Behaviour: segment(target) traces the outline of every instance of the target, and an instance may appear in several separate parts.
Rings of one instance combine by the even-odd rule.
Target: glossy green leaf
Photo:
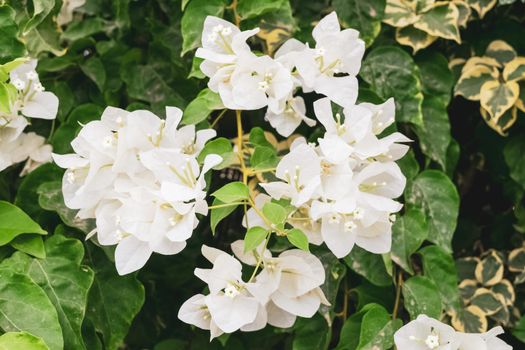
[[[442,303],[446,311],[450,313],[457,312],[460,308],[460,301],[456,268],[452,256],[439,246],[428,246],[418,251],[422,255],[424,275],[432,280],[437,287],[441,296]]]
[[[276,225],[279,225],[284,223],[287,218],[288,215],[286,209],[284,208],[280,205],[276,203],[269,202],[264,204],[262,211],[266,218],[272,223]]]
[[[451,252],[451,241],[456,227],[459,208],[459,195],[452,181],[442,172],[434,170],[426,170],[419,174],[411,184],[411,188],[407,189],[406,199],[409,205],[413,206],[425,212],[429,226],[428,240],[437,244],[447,251]]]
[[[234,211],[239,205],[231,205],[221,206],[225,204],[216,198],[213,201],[212,206],[220,206],[222,207],[214,208],[210,209],[210,226],[213,234],[215,234],[218,223],[221,221]]]
[[[392,284],[391,278],[387,272],[381,256],[376,254],[371,253],[355,245],[349,255],[344,258],[345,263],[354,271],[375,285],[380,286],[387,286]]]
[[[410,259],[411,255],[417,251],[428,235],[428,224],[425,215],[418,209],[413,208],[406,211],[405,214],[397,219],[392,228],[392,240],[391,257],[393,261],[407,271],[413,274],[413,270]]]
[[[42,339],[31,334],[26,332],[9,332],[0,336],[0,350],[14,350],[18,349],[23,350],[49,350],[49,348]]]
[[[225,185],[216,191],[211,194],[213,196],[224,203],[231,203],[249,199],[249,190],[248,186],[241,182],[232,182]]]
[[[423,276],[414,276],[404,282],[402,286],[402,291],[404,299],[404,306],[409,313],[412,320],[416,319],[418,315],[423,314],[436,319],[440,319],[442,309],[441,296],[435,282],[430,278]]]
[[[396,120],[400,122],[409,122],[416,125],[423,125],[422,106],[423,97],[418,69],[411,56],[400,48],[392,46],[381,46],[374,49],[368,54],[363,62],[360,75],[383,100],[394,96],[396,104]]]
[[[47,256],[46,255],[43,241],[42,236],[38,235],[21,235],[12,240],[10,243],[11,246],[20,251],[38,258],[43,259]]]
[[[88,267],[81,264],[84,254],[84,248],[79,240],[65,237],[56,231],[55,234],[45,241],[46,259],[35,259],[23,254],[17,253],[2,263],[3,267],[8,267],[17,272],[28,276],[35,283],[43,289],[56,309],[62,330],[65,348],[78,349],[86,349],[81,333],[81,326],[85,315],[88,293],[93,281],[93,271]]]
[[[309,251],[309,244],[307,236],[300,230],[295,228],[288,231],[286,236],[289,242],[294,246],[300,249],[305,251]]]
[[[196,98],[189,103],[184,112],[182,122],[185,124],[196,124],[204,120],[209,116],[212,111],[217,110],[223,109],[225,108],[219,95],[207,88],[199,93]]]
[[[244,238],[244,252],[248,252],[253,250],[259,246],[264,240],[268,234],[268,230],[258,226],[255,226],[248,229]]]
[[[381,26],[381,21],[383,17],[386,4],[386,0],[374,0],[370,1],[366,0],[335,0],[331,3],[338,15],[339,19],[344,27],[356,29],[360,32],[360,38],[364,40],[367,47],[371,45],[380,32]]]
[[[32,220],[28,215],[15,205],[4,201],[0,201],[0,245],[4,245],[12,241],[16,237],[22,234],[33,233],[44,235],[48,233],[41,228],[39,224]]]

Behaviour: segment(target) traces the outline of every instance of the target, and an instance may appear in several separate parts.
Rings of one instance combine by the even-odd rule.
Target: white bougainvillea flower
[[[208,284],[210,294],[206,296],[205,301],[213,321],[223,332],[230,333],[254,322],[259,311],[259,302],[254,297],[250,295],[242,278],[242,267],[239,261],[230,255],[219,251],[209,249],[209,247],[203,246],[203,253],[213,264],[213,269],[195,269],[195,275]]]
[[[223,332],[215,323],[212,318],[207,305],[206,304],[206,298],[203,294],[198,294],[185,301],[179,310],[178,314],[178,318],[184,322],[195,326],[201,329],[210,331],[210,340],[223,334]]]
[[[395,119],[395,103],[393,98],[388,98],[384,103],[377,105],[370,103],[366,103],[366,102],[358,104],[358,106],[368,109],[372,112],[372,130],[375,135],[382,133],[386,128],[394,123]]]
[[[392,213],[398,211],[403,207],[400,203],[393,200],[402,194],[406,184],[406,179],[397,164],[393,162],[385,163],[373,162],[354,175],[353,180],[357,189],[357,201],[367,205],[378,211],[384,211]]]
[[[223,88],[219,88],[219,93],[224,104],[227,108],[232,109],[254,110],[268,106],[268,109],[274,113],[281,113],[285,108],[287,99],[292,92],[293,86],[293,81],[289,70],[277,61],[267,56],[257,56],[251,54],[240,56],[232,73],[228,84],[223,85]]]
[[[22,114],[27,117],[43,119],[55,119],[58,111],[58,106],[59,102],[57,97],[53,93],[45,91],[39,80],[38,75],[35,70],[37,64],[37,60],[31,60],[20,65],[10,72],[10,82],[18,91],[18,99],[15,103],[15,108],[19,107]]]
[[[302,143],[291,149],[291,151],[281,159],[276,169],[276,176],[283,182],[272,182],[261,185],[271,197],[276,199],[285,198],[290,199],[292,204],[298,207],[305,203],[313,197],[320,186],[321,164],[321,159],[310,145]]]
[[[271,125],[281,136],[286,137],[290,136],[295,131],[302,121],[309,126],[312,127],[316,125],[316,121],[306,116],[306,109],[303,97],[297,96],[287,100],[284,110],[280,113],[275,113],[268,109],[266,113],[265,118]]]
[[[487,332],[478,334],[470,333],[462,333],[458,332],[457,336],[459,343],[459,349],[464,350],[511,350],[512,346],[508,345],[502,340],[497,337],[499,335],[504,333],[504,330],[499,326],[493,328]]]
[[[264,268],[257,276],[255,282],[247,286],[248,290],[264,304],[271,300],[275,307],[295,316],[308,317],[312,317],[319,308],[320,304],[330,305],[319,286],[324,283],[325,277],[324,269],[319,259],[310,253],[295,249],[282,252],[277,258],[264,259]]]
[[[172,107],[166,108],[166,119],[162,120],[151,112],[138,110],[131,112],[109,106],[104,112],[100,120],[90,122],[84,126],[71,144],[75,153],[67,155],[54,155],[55,162],[60,166],[67,169],[64,175],[62,188],[66,207],[79,210],[77,214],[79,218],[95,218],[97,226],[96,234],[100,244],[107,245],[117,244],[115,259],[117,270],[120,274],[127,274],[141,268],[153,253],[168,255],[176,254],[184,248],[198,222],[197,214],[207,214],[207,207],[204,175],[214,166],[222,161],[221,157],[213,154],[207,155],[201,168],[197,158],[206,141],[216,135],[214,130],[195,130],[194,126],[178,127],[182,116],[180,109]]]
[[[275,55],[289,66],[295,66],[299,75],[303,91],[308,92],[313,91],[326,96],[331,100],[343,106],[354,104],[357,98],[358,83],[356,77],[360,67],[365,47],[364,42],[358,38],[359,33],[352,29],[341,30],[336,13],[332,12],[321,20],[315,27],[312,34],[316,42],[315,47],[311,48],[294,40],[284,44],[282,50]]]
[[[42,164],[50,162],[52,159],[52,146],[48,144],[45,144],[45,138],[32,132],[28,133],[24,133],[19,136],[21,144],[17,151],[21,151],[27,160],[25,165],[20,174],[20,176],[24,176],[32,171]]]
[[[416,320],[414,320],[402,327],[395,333],[394,338],[395,344],[398,349],[409,350],[457,350],[459,345],[456,335],[456,333],[453,328],[427,316],[423,315],[419,315]]]

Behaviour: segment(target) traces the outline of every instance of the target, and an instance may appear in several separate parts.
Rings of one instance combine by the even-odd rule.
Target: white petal
[[[25,104],[22,110],[22,112],[25,116],[33,118],[48,119],[48,120],[55,119],[58,111],[58,106],[59,102],[57,96],[50,92],[46,91],[42,92],[38,92],[29,100]]]
[[[152,253],[148,243],[139,240],[132,236],[128,236],[119,242],[115,251],[115,263],[119,275],[125,275],[138,270],[143,267],[151,255]]]

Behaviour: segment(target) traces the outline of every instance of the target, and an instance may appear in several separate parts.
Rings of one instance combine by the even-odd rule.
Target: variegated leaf
[[[462,72],[465,72],[469,70],[478,66],[485,66],[490,68],[494,67],[495,68],[501,68],[501,64],[495,59],[491,57],[484,56],[482,57],[475,56],[468,59],[468,60],[463,67]]]
[[[397,28],[396,33],[396,39],[400,44],[410,46],[413,50],[414,55],[418,51],[427,47],[433,43],[437,38],[428,34],[425,32],[415,28],[411,25],[403,28]]]
[[[515,104],[511,109],[507,110],[504,114],[497,119],[491,117],[491,115],[482,107],[480,107],[480,112],[483,118],[489,127],[496,131],[503,136],[507,136],[507,132],[510,127],[516,122],[517,118],[517,108]]]
[[[504,266],[503,262],[495,251],[490,251],[490,253],[477,264],[475,271],[475,275],[478,282],[485,286],[491,286],[496,284],[500,282],[503,278]]]
[[[462,280],[475,279],[475,270],[477,265],[481,260],[477,257],[463,257],[465,258],[460,258],[456,260],[456,266],[458,274],[459,279]]]
[[[257,36],[265,41],[268,53],[272,54],[286,41],[292,36],[293,26],[283,23],[269,23],[262,21],[260,25],[260,30]]]
[[[471,14],[471,9],[465,0],[453,0],[452,2],[457,8],[459,13],[458,20],[458,26],[466,28],[467,26],[468,19],[470,18]]]
[[[467,0],[469,5],[477,12],[480,18],[483,18],[485,14],[489,11],[496,5],[497,1],[498,0]]]
[[[494,314],[506,304],[500,300],[496,295],[496,294],[485,288],[479,288],[474,294],[470,300],[470,304],[478,307],[488,316]]]
[[[500,40],[495,40],[490,43],[487,48],[485,52],[485,56],[490,57],[496,59],[499,63],[503,65],[513,60],[517,55],[515,51],[509,44],[504,41]]]
[[[383,21],[388,24],[395,27],[404,27],[412,24],[419,20],[419,18],[416,13],[416,5],[414,1],[402,0],[387,0],[385,9],[385,13]]]
[[[509,323],[510,317],[509,307],[507,305],[503,305],[495,314],[489,316],[490,318],[500,325],[505,326]]]
[[[419,13],[424,12],[428,10],[434,6],[435,2],[435,0],[415,0],[416,6],[416,13]]]
[[[455,87],[455,95],[461,95],[467,99],[475,101],[480,100],[481,96],[481,87],[486,83],[492,81],[497,83],[498,72],[497,69],[484,66],[477,66],[469,70],[463,72]]]
[[[517,100],[516,101],[515,106],[520,110],[525,113],[525,83],[524,81],[520,81],[522,82],[519,82],[520,90],[519,96]]]
[[[502,83],[498,81],[489,81],[484,83],[481,87],[480,101],[483,108],[490,114],[491,118],[497,120],[508,110],[515,104],[519,94],[519,87],[518,83],[513,81]]]
[[[456,6],[449,2],[437,2],[431,9],[425,12],[420,15],[420,20],[414,23],[414,27],[424,31],[430,35],[452,40],[461,43],[460,35],[458,27],[459,10]]]
[[[478,284],[476,280],[472,280],[466,279],[461,282],[458,287],[459,289],[460,294],[465,303],[468,303],[475,293],[478,288]]]
[[[492,292],[502,297],[506,305],[510,306],[514,304],[515,298],[515,292],[514,288],[512,284],[509,280],[503,278],[500,282],[491,287]]]
[[[521,272],[525,271],[525,247],[521,247],[513,250],[509,253],[508,260],[508,267],[509,271],[514,272]]]
[[[525,283],[525,271],[521,273],[515,277],[514,282],[515,285],[522,284],[524,281]]]
[[[506,64],[503,72],[503,76],[506,81],[519,81],[525,79],[525,57],[517,57],[511,61]]]
[[[459,312],[453,315],[451,322],[453,327],[457,330],[461,332],[474,333],[482,333],[487,331],[487,319],[485,313],[478,307],[474,305],[470,305]]]

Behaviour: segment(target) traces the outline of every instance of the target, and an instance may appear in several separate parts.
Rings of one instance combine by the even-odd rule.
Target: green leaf
[[[387,272],[381,255],[371,253],[355,245],[349,255],[344,258],[345,263],[354,271],[365,278],[373,284],[379,286],[387,286],[392,284],[391,278]]]
[[[224,0],[192,0],[186,7],[181,20],[181,30],[183,41],[181,56],[182,55],[196,48],[200,45],[201,35],[203,28],[204,21],[207,16],[213,16],[222,17],[226,5]]]
[[[300,230],[295,228],[288,231],[286,236],[289,242],[296,247],[300,249],[305,251],[309,251],[309,246],[308,237]]]
[[[72,42],[104,31],[105,29],[105,22],[102,18],[98,17],[93,17],[89,18],[85,18],[81,21],[74,21],[70,23],[65,31],[62,35],[61,38]]]
[[[4,267],[2,262],[0,266],[0,328],[5,332],[12,332],[25,331],[42,338],[51,350],[59,350],[63,349],[64,342],[57,312],[45,292],[27,275],[16,273],[8,266]]]
[[[16,206],[8,202],[0,201],[0,246],[9,243],[16,237],[22,234],[29,233],[34,233],[44,235],[48,233],[44,230],[24,212]]]
[[[33,0],[33,13],[31,18],[27,22],[24,27],[23,32],[26,33],[30,31],[41,23],[50,13],[53,9],[55,5],[55,0]]]
[[[20,251],[38,258],[43,259],[47,256],[46,255],[44,245],[42,237],[38,235],[22,235],[17,237],[12,241],[10,243],[11,246]]]
[[[95,227],[94,219],[80,219],[77,215],[77,210],[70,209],[65,205],[62,192],[62,181],[53,181],[51,182],[45,182],[40,185],[37,190],[38,196],[38,202],[41,207],[46,210],[55,211],[66,225],[77,228],[87,234],[92,231]]]
[[[450,102],[451,94],[454,84],[454,77],[448,66],[448,59],[438,52],[426,51],[415,59],[419,69],[421,80],[423,93],[426,95],[439,98],[445,106]]]
[[[460,300],[458,286],[457,274],[454,261],[451,255],[441,247],[437,246],[428,246],[418,251],[422,255],[424,275],[434,281],[440,293],[443,306],[448,313],[452,313],[457,312],[460,308]]]
[[[97,86],[102,93],[106,82],[106,73],[105,68],[101,60],[97,57],[92,57],[79,65],[81,69],[87,77],[91,79]]]
[[[404,299],[404,305],[409,313],[412,320],[416,319],[418,315],[423,314],[436,319],[440,319],[442,310],[441,301],[441,296],[437,287],[433,280],[424,276],[414,276],[404,282],[402,286],[402,291]]]
[[[386,310],[382,307],[378,305],[369,309],[363,317],[360,332],[359,343],[356,350],[369,350],[382,349],[386,350],[391,348],[394,344],[393,341],[393,336],[395,332],[402,324],[402,320],[391,320],[390,316]]]
[[[276,153],[274,148],[272,148],[261,146],[256,146],[254,151],[250,158],[250,166],[254,168],[254,170],[267,169],[273,168],[278,164],[279,160]]]
[[[381,26],[381,20],[383,19],[386,2],[385,0],[334,0],[332,4],[339,17],[340,21],[344,27],[358,30],[360,34],[360,38],[364,40],[367,47],[371,45],[380,32]]]
[[[9,332],[0,336],[0,350],[16,350],[18,349],[23,350],[49,350],[49,348],[42,339],[31,334],[26,332]]]
[[[416,177],[407,191],[406,200],[408,205],[421,209],[426,213],[429,226],[428,240],[437,244],[447,251],[451,253],[451,241],[456,227],[459,208],[459,195],[452,181],[442,172],[434,170],[425,170]]]
[[[255,147],[264,147],[268,148],[273,149],[275,150],[274,146],[268,141],[265,135],[265,133],[263,129],[259,127],[255,127],[251,129],[249,139],[250,143]]]
[[[510,177],[520,185],[525,190],[525,162],[523,162],[523,154],[525,154],[525,139],[524,134],[516,134],[511,137],[509,141],[506,145],[503,153],[505,161],[509,168]]]
[[[230,205],[228,206],[221,207],[217,208],[214,208],[210,209],[210,224],[212,232],[212,234],[215,234],[216,228],[219,222],[221,221],[234,211],[238,206],[239,205]],[[226,203],[222,202],[216,198],[213,201],[212,206],[221,205],[225,204]]]
[[[64,345],[66,349],[86,349],[82,340],[81,327],[86,308],[88,293],[93,281],[93,272],[89,267],[81,265],[84,254],[84,248],[79,240],[64,237],[59,231],[45,241],[46,258],[42,260],[31,258],[26,255],[17,253],[2,263],[3,267],[9,267],[14,271],[27,275],[35,283],[43,289],[56,309],[64,338]]]
[[[312,318],[308,319],[304,318],[298,318],[294,326],[294,334],[292,346],[292,350],[323,350],[327,349],[330,342],[331,330],[325,319],[321,315],[315,314]]]
[[[390,97],[394,97],[396,104],[396,120],[400,122],[409,122],[416,125],[423,125],[422,106],[423,96],[421,90],[421,84],[419,78],[419,72],[411,56],[400,48],[392,46],[381,46],[371,51],[363,62],[361,72],[361,76],[382,99],[385,100]]]
[[[194,57],[192,63],[191,71],[190,72],[188,76],[188,78],[204,79],[206,77],[202,71],[200,70],[200,66],[204,59],[196,57]]]
[[[416,126],[415,130],[419,140],[422,152],[431,159],[439,164],[442,170],[446,170],[447,166],[447,160],[448,148],[451,142],[451,137],[450,124],[446,107],[440,99],[431,97],[424,99],[422,107],[424,124],[421,126]]]
[[[512,335],[517,338],[522,342],[525,343],[525,316],[522,316],[518,322],[517,322],[512,330]]]
[[[345,320],[341,330],[339,342],[335,350],[356,350],[359,343],[359,336],[363,317],[371,308],[377,306],[373,304],[367,304],[363,309],[357,312],[352,314]]]
[[[413,24],[415,28],[422,30],[430,35],[456,41],[457,43],[461,43],[460,35],[458,25],[459,12],[457,7],[449,2],[437,2],[429,10],[422,13],[417,21]]]
[[[253,250],[259,246],[264,240],[269,232],[267,230],[263,228],[258,226],[253,226],[255,227],[250,227],[247,231],[244,240],[244,251],[245,253]]]
[[[270,202],[264,204],[263,209],[262,208],[263,213],[268,220],[275,225],[279,225],[284,224],[287,218],[288,214],[285,208],[278,204]]]
[[[283,6],[283,3],[289,0],[268,0],[264,1],[256,0],[239,0],[237,8],[238,13],[242,20],[253,18],[264,14],[270,12],[278,10]]]
[[[121,77],[126,84],[129,96],[138,100],[149,102],[153,104],[157,104],[182,107],[185,105],[185,100],[170,86],[166,80],[167,76],[162,73],[157,66],[149,65],[122,66]]]
[[[212,154],[216,154],[222,157],[223,161],[212,169],[219,170],[225,168],[232,164],[234,161],[236,156],[234,152],[230,141],[225,138],[221,137],[207,142],[205,146],[199,154],[197,160],[202,163],[207,155]]]
[[[23,43],[18,38],[18,27],[15,21],[16,12],[12,8],[6,5],[0,6],[0,62],[5,62],[24,55],[26,51]]]
[[[320,286],[326,298],[330,303],[332,305],[321,305],[318,311],[325,319],[332,320],[335,314],[336,301],[340,285],[346,274],[347,270],[346,266],[337,259],[330,250],[325,247],[316,247],[312,246],[311,252],[320,260],[324,268],[326,277],[324,283]]]
[[[62,179],[63,170],[50,162],[39,167],[27,175],[22,181],[19,187],[15,200],[15,204],[23,210],[30,216],[35,219],[40,215],[45,212],[39,205],[37,189],[43,182],[50,181],[57,181]]]
[[[204,120],[209,116],[212,111],[217,110],[223,109],[225,108],[219,95],[208,88],[206,88],[199,92],[196,98],[189,103],[184,112],[182,122],[185,124],[197,124]]]
[[[225,185],[210,195],[215,197],[219,200],[224,203],[230,203],[249,199],[249,190],[248,186],[241,182],[232,182]]]
[[[411,208],[405,212],[405,214],[397,219],[392,228],[392,240],[391,257],[393,261],[407,271],[413,273],[412,266],[410,260],[411,255],[417,251],[428,235],[428,225],[424,214],[419,209]]]
[[[407,178],[407,188],[410,184],[410,180],[416,177],[420,170],[419,164],[415,157],[413,150],[409,150],[409,152],[403,157],[400,160],[396,161],[405,177]]]
[[[93,285],[89,293],[88,306],[86,315],[91,321],[97,331],[103,335],[105,349],[110,350],[118,350],[123,343],[125,337],[128,333],[131,323],[143,305],[145,296],[144,288],[134,275],[119,276],[114,266],[100,249],[91,245],[87,245],[86,250],[86,256],[95,274]]]
[[[0,112],[9,113],[10,113],[10,109],[11,101],[7,83],[4,83],[0,82]]]

